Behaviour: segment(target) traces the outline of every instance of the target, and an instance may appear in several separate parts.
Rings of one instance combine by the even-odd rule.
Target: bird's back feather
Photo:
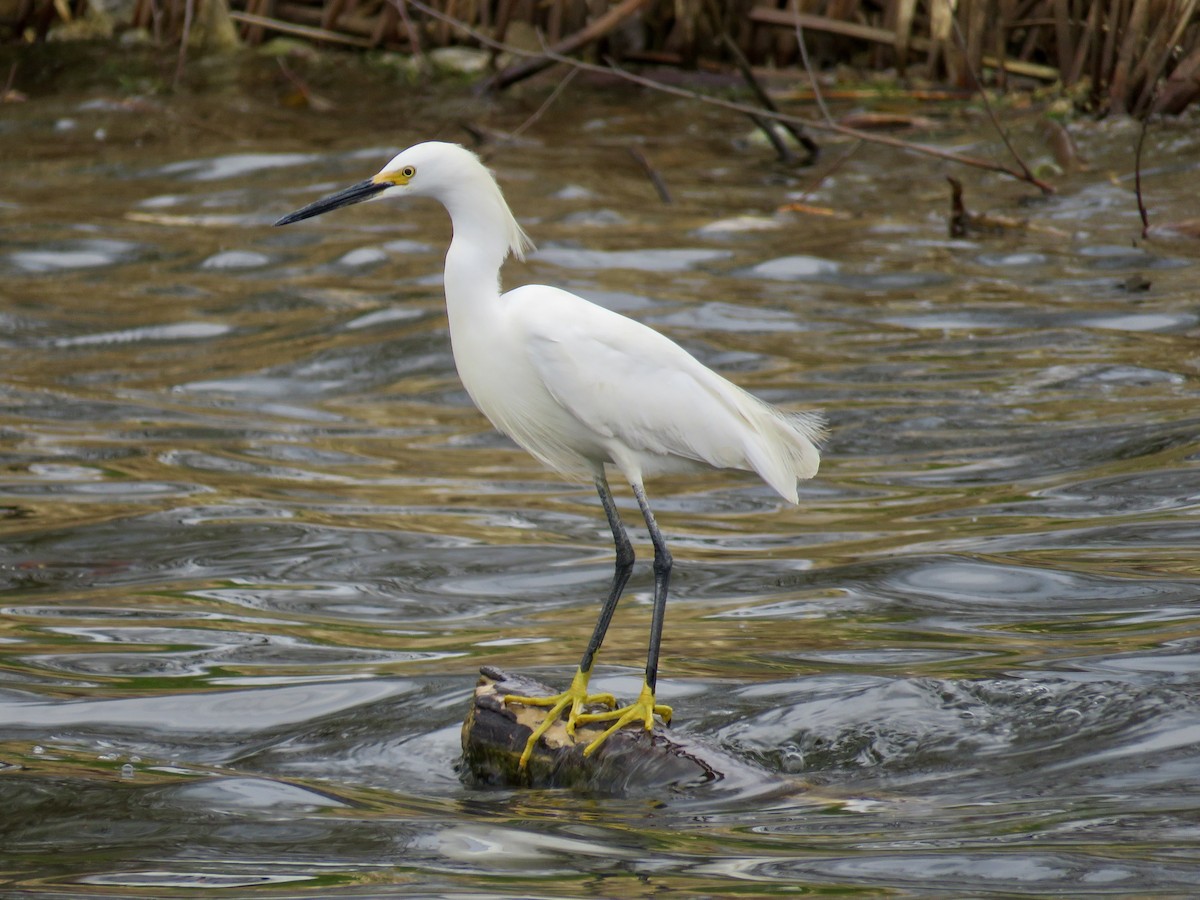
[[[528,361],[554,403],[578,425],[570,435],[558,434],[553,438],[585,458],[603,453],[635,481],[652,474],[702,466],[753,471],[790,502],[797,502],[797,480],[814,476],[820,457],[815,445],[822,432],[819,416],[783,413],[713,372],[668,338],[639,323],[558,289],[536,285],[513,290],[502,298],[507,322],[522,335]],[[526,447],[558,469],[578,468],[580,460],[567,460],[559,447],[560,464],[546,457],[555,454]],[[535,427],[543,430],[548,419],[542,410]],[[509,434],[522,444],[522,434]]]

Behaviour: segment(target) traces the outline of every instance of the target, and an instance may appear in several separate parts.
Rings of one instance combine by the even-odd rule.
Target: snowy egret
[[[455,144],[426,141],[402,151],[371,178],[309,204],[274,223],[282,226],[362,201],[386,197],[428,197],[441,202],[451,217],[453,235],[445,260],[444,285],[453,355],[462,383],[476,405],[496,427],[547,466],[571,478],[593,480],[615,542],[616,562],[610,589],[570,687],[551,697],[506,696],[505,702],[550,707],[543,723],[530,735],[519,763],[523,769],[542,734],[565,713],[568,734],[583,723],[612,723],[583,750],[589,756],[615,731],[634,722],[651,731],[656,715],[669,722],[671,710],[655,702],[659,654],[672,558],[645,495],[645,477],[711,468],[753,471],[787,501],[798,503],[797,481],[816,474],[821,421],[816,414],[786,413],[758,399],[701,364],[680,346],[648,327],[563,290],[543,285],[526,285],[501,294],[499,270],[510,253],[521,259],[532,245],[511,212],[493,176],[475,154]],[[635,556],[608,485],[606,463],[619,470],[631,486],[653,544],[654,598],[644,683],[637,701],[620,709],[612,695],[587,692],[595,660],[633,566]],[[583,711],[593,702],[610,708],[598,714]]]

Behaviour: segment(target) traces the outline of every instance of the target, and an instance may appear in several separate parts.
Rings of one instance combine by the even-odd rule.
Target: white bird
[[[592,478],[612,531],[617,558],[609,592],[570,688],[549,698],[506,696],[505,702],[551,707],[543,723],[530,735],[519,764],[523,769],[542,734],[566,711],[566,728],[572,736],[578,723],[612,722],[583,752],[589,756],[616,730],[634,722],[651,731],[656,714],[669,722],[671,709],[655,703],[657,670],[672,558],[648,503],[642,482],[650,476],[709,468],[753,471],[787,501],[798,503],[797,481],[815,476],[822,419],[816,414],[786,413],[753,396],[704,366],[676,343],[640,323],[553,286],[527,285],[501,294],[499,272],[510,252],[520,260],[532,245],[509,208],[494,177],[475,154],[455,144],[426,141],[400,152],[371,178],[309,204],[274,223],[282,226],[368,199],[430,197],[442,203],[452,219],[453,235],[445,260],[444,286],[453,356],[462,382],[475,404],[497,428],[547,466],[570,478]],[[635,556],[606,479],[605,465],[614,465],[631,485],[654,547],[654,601],[644,684],[637,701],[619,709],[612,695],[587,693],[594,661],[631,572]],[[611,709],[600,713],[583,712],[589,703],[602,703]]]

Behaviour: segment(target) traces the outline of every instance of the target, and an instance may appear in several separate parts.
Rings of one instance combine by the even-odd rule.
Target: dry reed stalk
[[[273,18],[245,13],[231,12],[230,18],[245,25],[322,43],[330,43],[365,49],[371,46],[370,41],[335,31],[327,31],[319,28],[297,24]]]
[[[1114,73],[1117,57],[1117,39],[1122,30],[1127,4],[1126,0],[1112,0],[1104,9],[1106,20],[1101,26],[1105,36],[1101,53],[1093,70],[1093,85],[1098,85],[1111,82],[1109,76]]]
[[[897,0],[889,6],[889,18],[896,37],[893,46],[897,71],[904,78],[912,36],[912,32],[916,10],[916,0]]]
[[[606,35],[637,12],[648,0],[623,0],[585,27],[574,33],[556,45],[548,48],[545,56],[513,64],[492,76],[484,86],[488,89],[500,89],[524,79],[554,65],[549,54],[567,55]],[[410,0],[412,5],[429,13],[433,8]],[[449,15],[444,20],[454,20]]]
[[[976,76],[983,72],[983,59],[984,37],[989,17],[993,17],[991,0],[962,0],[959,20],[964,33],[963,44],[960,48],[965,66],[965,71],[961,72],[957,83],[962,86],[977,80]]]
[[[398,2],[395,7],[401,20],[410,50],[416,61],[420,71],[424,73],[430,71],[431,64],[425,51],[419,30],[407,12],[407,2]]]
[[[391,4],[385,4],[378,17],[370,38],[371,44],[374,48],[382,45],[389,35],[398,35],[397,28],[400,18],[397,8]]]
[[[934,0],[929,12],[929,52],[926,63],[927,69],[930,73],[938,71],[941,66],[946,66],[954,15],[954,0]]]
[[[1090,7],[1080,40],[1076,42],[1076,48],[1068,67],[1064,71],[1063,83],[1066,87],[1071,87],[1078,83],[1084,70],[1087,60],[1097,46],[1097,37],[1102,9],[1102,5],[1094,2]]]
[[[346,5],[345,0],[329,0],[323,6],[320,22],[320,27],[325,30],[333,30]]]
[[[1196,0],[1170,0],[1167,5],[1166,15],[1159,16],[1157,24],[1147,41],[1147,45],[1131,77],[1132,84],[1140,86],[1136,99],[1127,94],[1127,111],[1141,117],[1149,111],[1154,93],[1169,62],[1174,47],[1179,46],[1184,32],[1196,6]]]
[[[788,11],[756,7],[749,16],[756,24],[793,29],[798,22],[806,32],[830,34],[868,43],[876,43],[894,46],[896,37],[893,31],[876,26],[830,20],[826,17]],[[1011,57],[980,55],[981,68],[995,70],[1002,68],[1010,73],[1049,82],[1057,80],[1060,72],[1054,67]],[[953,31],[954,17],[946,15],[946,45],[940,51],[931,37],[914,34],[909,41],[913,51],[928,53],[927,60],[958,57],[949,38]],[[932,0],[934,11],[949,0]]]
[[[1061,61],[1074,60],[1074,53],[1075,35],[1072,27],[1073,17],[1073,12],[1071,0],[1053,0],[1054,9],[1056,53],[1057,59]]]
[[[184,18],[182,28],[177,61],[174,77],[173,86],[177,89],[182,80],[187,56],[187,49],[195,13],[196,0],[184,0]]]
[[[1149,10],[1149,0],[1133,0],[1133,6],[1123,30],[1123,35],[1109,82],[1109,98],[1110,108],[1124,108],[1133,66],[1133,58],[1145,31]]]
[[[1091,83],[1091,100],[1098,110],[1146,115],[1153,111],[1178,110],[1200,96],[1200,0],[876,0],[871,5],[854,0],[588,0],[428,0],[420,6],[407,0],[230,0],[244,40],[254,45],[274,31],[347,46],[384,46],[420,54],[424,48],[463,42],[465,37],[447,21],[460,21],[503,40],[509,28],[518,21],[535,29],[557,52],[567,56],[590,44],[616,37],[614,17],[621,18],[621,28],[636,30],[637,58],[691,67],[727,66],[734,58],[728,39],[753,66],[800,65],[798,27],[824,62],[840,61],[865,50],[872,67],[894,66],[904,78],[919,64],[926,78],[937,79],[944,73],[951,84],[967,85],[969,71],[1002,88],[1011,85],[1014,75],[1069,86]],[[205,0],[136,0],[132,24],[150,29],[160,43],[178,42]],[[525,62],[525,69],[503,75],[521,77],[544,64]],[[951,38],[955,23],[964,33],[961,47]]]
[[[1199,42],[1193,40],[1194,49],[1174,70],[1161,85],[1150,111],[1154,113],[1176,115],[1183,112],[1189,104],[1200,98],[1200,46],[1195,46]]]

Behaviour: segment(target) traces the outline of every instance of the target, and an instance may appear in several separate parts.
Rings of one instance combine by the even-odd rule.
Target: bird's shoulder
[[[526,358],[543,385],[556,402],[601,436],[618,439],[628,447],[696,459],[721,458],[721,454],[706,447],[707,436],[696,432],[697,417],[717,420],[730,414],[741,403],[744,393],[707,367],[673,341],[649,327],[561,290],[549,288],[530,292],[520,314]]]
[[[544,285],[527,285],[508,292],[503,298],[509,309],[509,320],[525,337],[531,351],[558,354],[589,354],[598,364],[602,358],[612,365],[616,358],[628,358],[644,364],[672,360],[676,366],[691,356],[668,338],[648,326],[563,289]]]

